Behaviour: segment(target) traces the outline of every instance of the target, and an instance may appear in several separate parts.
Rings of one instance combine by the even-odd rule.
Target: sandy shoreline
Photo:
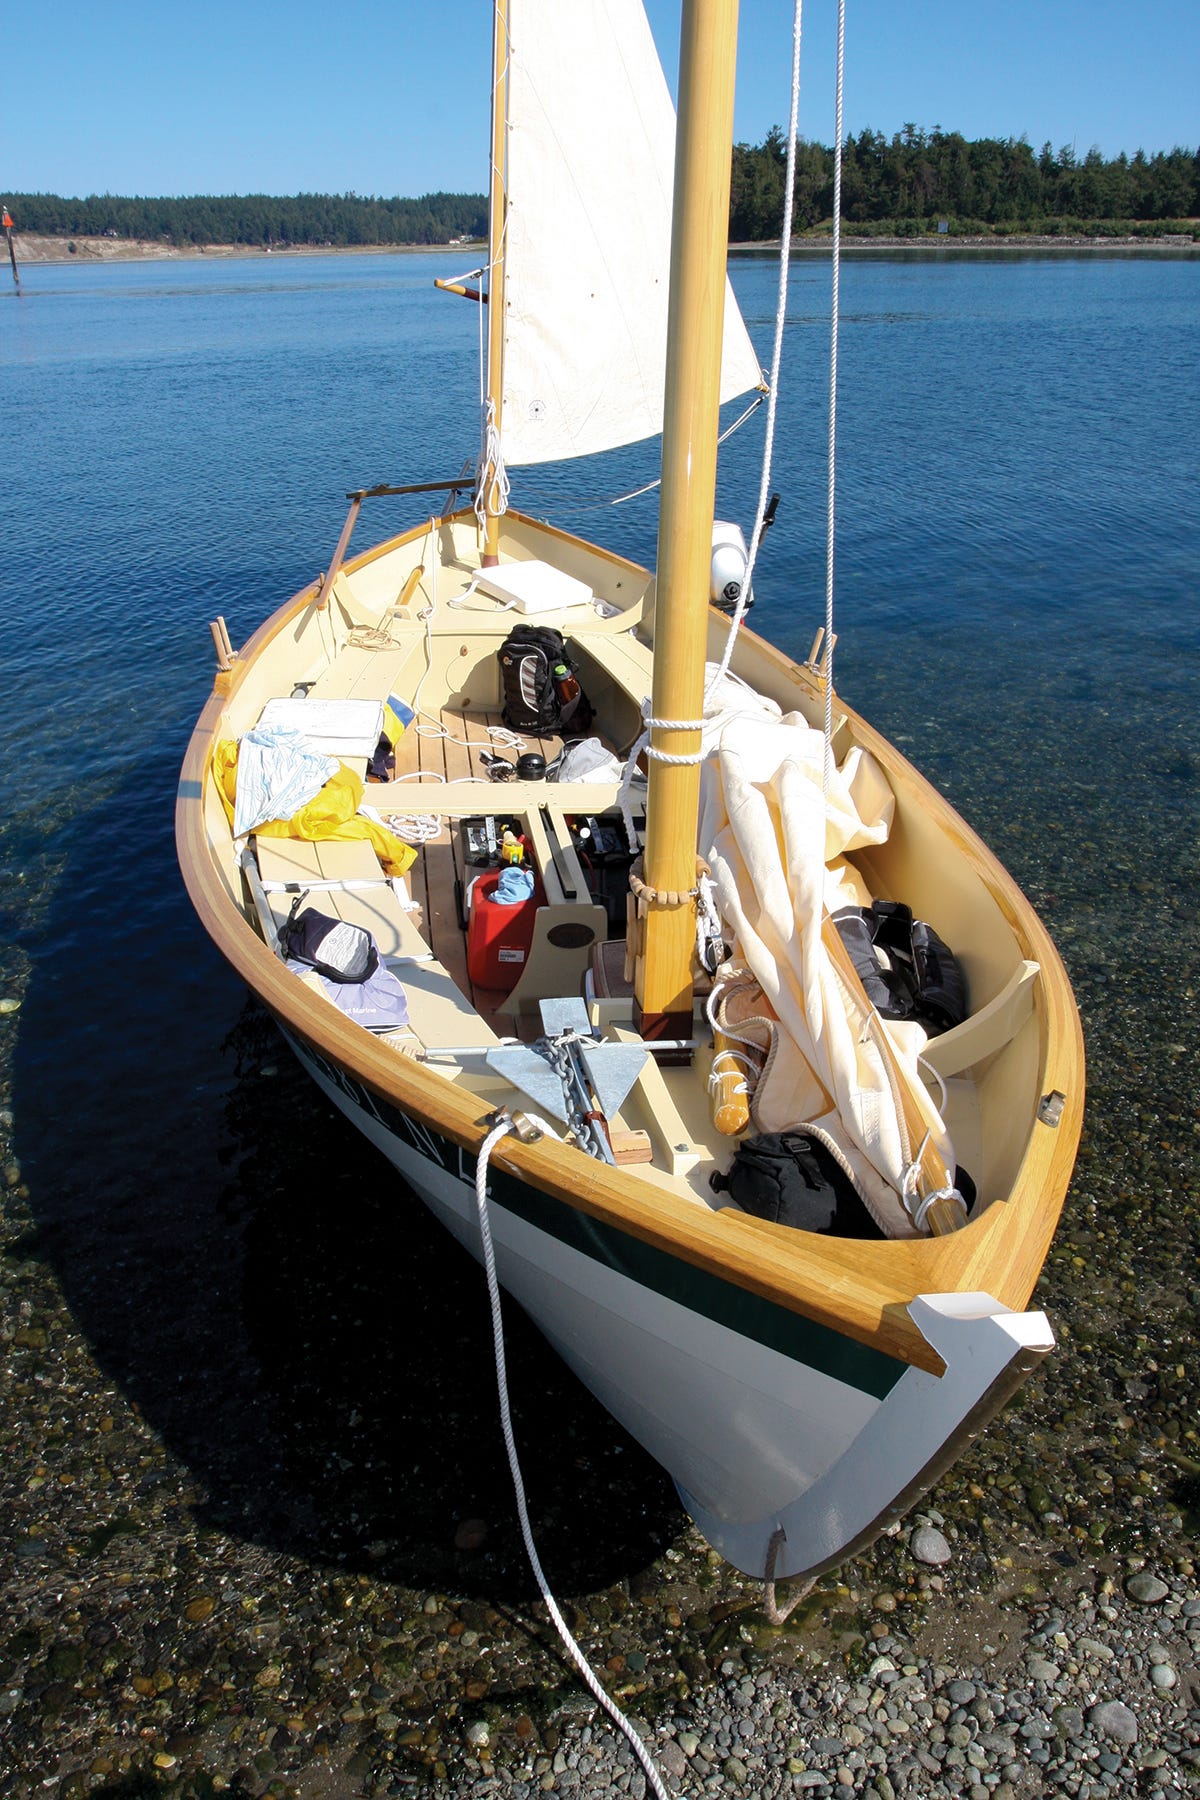
[[[167,260],[259,258],[266,254],[282,257],[325,257],[334,255],[451,254],[459,258],[482,246],[474,243],[446,245],[279,246],[267,251],[246,245],[179,246],[156,240],[48,236],[17,231],[12,236],[19,266],[48,263],[110,263]],[[1200,255],[1200,242],[1177,234],[1153,238],[1026,235],[1013,237],[842,237],[842,251],[997,252],[1038,250],[1065,253],[1142,250],[1183,252]],[[777,253],[777,240],[730,245],[731,252],[740,255]],[[829,238],[793,240],[793,253],[829,254]]]
[[[78,236],[71,238],[16,232],[12,236],[19,266],[46,263],[109,263],[166,260],[261,258],[265,255],[284,257],[326,257],[334,255],[368,255],[430,253],[452,254],[460,258],[479,246],[474,244],[436,245],[305,246],[279,246],[267,251],[247,245],[180,246],[157,240],[136,240]]]

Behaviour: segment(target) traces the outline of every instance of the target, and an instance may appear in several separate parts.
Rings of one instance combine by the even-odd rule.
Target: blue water
[[[230,1342],[271,1363],[273,1389],[317,1377],[292,1355],[276,1286],[304,1231],[331,1257],[325,1201],[337,1195],[346,1234],[379,1235],[379,1214],[356,1211],[387,1185],[376,1159],[326,1116],[195,924],[173,862],[172,809],[176,769],[212,678],[207,620],[223,612],[235,643],[328,562],[351,486],[449,476],[473,453],[477,411],[474,308],[432,290],[445,259],[410,255],[28,268],[20,299],[0,297],[0,378],[4,463],[0,606],[4,804],[0,812],[0,992],[22,1002],[0,1025],[0,1075],[30,1206],[82,1329],[99,1357],[219,1491],[201,1397],[174,1406],[172,1381],[242,1382],[227,1371]],[[843,268],[837,566],[838,686],[944,788],[1031,893],[1063,950],[1079,994],[1089,1041],[1091,1110],[1070,1228],[1084,1233],[1135,1198],[1156,1220],[1138,1302],[1185,1354],[1173,1280],[1195,1262],[1196,881],[1200,880],[1200,617],[1196,602],[1200,506],[1195,424],[1200,345],[1200,259],[1122,256],[877,256],[851,257]],[[805,258],[792,271],[774,482],[783,499],[760,561],[756,628],[803,655],[823,614],[828,265]],[[598,505],[655,474],[646,447],[575,468],[514,476],[514,503],[652,561],[654,500]],[[757,489],[762,413],[723,453],[719,510],[747,522]],[[768,355],[776,284],[772,262],[738,260],[732,278],[760,353]],[[465,1279],[407,1213],[435,1286]],[[362,541],[402,522],[382,501]],[[1064,1272],[1052,1301],[1086,1310]],[[253,1330],[267,1309],[271,1356]],[[256,1432],[263,1394],[250,1381]]]

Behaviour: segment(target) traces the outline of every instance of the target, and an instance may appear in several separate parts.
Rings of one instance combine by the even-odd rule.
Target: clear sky
[[[17,191],[163,194],[325,191],[412,195],[434,190],[482,191],[486,164],[484,109],[488,72],[489,0],[355,0],[339,7],[326,0],[53,0],[10,7],[1,38],[4,83],[0,103],[0,195]],[[975,136],[1027,136],[1033,145],[1074,143],[1080,157],[1095,143],[1106,154],[1200,145],[1200,0],[991,0],[847,0],[846,127],[894,131],[907,121]],[[787,116],[791,7],[788,0],[742,0],[737,138],[754,144]],[[807,0],[800,131],[831,142],[835,5],[829,0]],[[649,0],[647,8],[670,80],[676,56],[679,0]]]

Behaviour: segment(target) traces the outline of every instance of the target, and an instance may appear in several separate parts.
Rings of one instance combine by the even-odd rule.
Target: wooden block
[[[611,1129],[610,1141],[615,1163],[619,1166],[646,1163],[653,1160],[653,1147],[648,1132],[643,1130]]]

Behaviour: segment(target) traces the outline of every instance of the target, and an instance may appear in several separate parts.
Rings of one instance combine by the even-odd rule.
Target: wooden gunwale
[[[1060,1091],[1066,1099],[1058,1128],[1034,1122],[1010,1195],[955,1235],[937,1239],[862,1242],[798,1234],[730,1210],[714,1212],[639,1180],[636,1173],[580,1157],[548,1139],[528,1146],[509,1136],[494,1153],[500,1167],[560,1201],[761,1297],[910,1364],[940,1373],[943,1366],[908,1315],[908,1303],[918,1294],[978,1290],[1019,1311],[1029,1299],[1055,1228],[1074,1160],[1082,1118],[1084,1065],[1082,1035],[1064,968],[1040,920],[1002,865],[929,783],[865,721],[843,707],[856,739],[879,758],[894,785],[905,789],[971,863],[1012,929],[1022,953],[1042,966],[1035,1003],[1043,1048],[1038,1092]],[[472,1153],[483,1142],[487,1103],[354,1027],[287,972],[233,902],[213,860],[205,824],[204,791],[222,715],[255,658],[317,598],[315,582],[280,607],[249,639],[229,674],[220,678],[196,723],[182,769],[176,812],[177,849],[184,880],[202,924],[231,966],[280,1020],[384,1099]],[[790,683],[818,692],[814,675],[760,638],[756,646]],[[510,517],[649,579],[639,566],[522,514]],[[427,521],[357,556],[345,567],[349,573],[428,532]],[[465,513],[438,519],[439,528]]]

